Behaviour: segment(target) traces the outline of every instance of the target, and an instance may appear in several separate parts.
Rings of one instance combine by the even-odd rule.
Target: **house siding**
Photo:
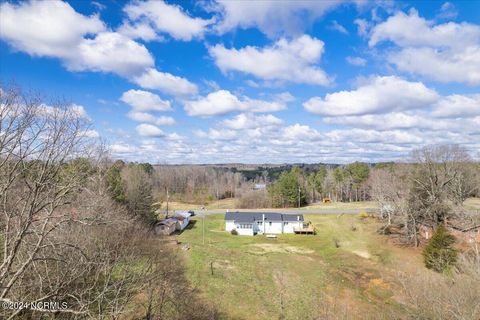
[[[284,221],[283,229],[283,233],[294,233],[294,229],[298,229],[303,227],[303,221]]]
[[[283,228],[282,226],[283,222],[281,221],[269,221],[267,220],[263,223],[265,223],[265,233],[269,234],[279,234],[283,233]]]
[[[235,225],[234,221],[226,221],[225,230],[230,232],[231,231],[234,229],[235,229]]]
[[[264,222],[260,221],[256,221],[255,224],[254,231],[258,234],[263,234],[264,232]]]
[[[240,235],[247,235],[252,236],[254,235],[253,224],[239,223],[237,224],[235,224],[235,228],[239,236]],[[245,226],[250,226],[249,228]]]

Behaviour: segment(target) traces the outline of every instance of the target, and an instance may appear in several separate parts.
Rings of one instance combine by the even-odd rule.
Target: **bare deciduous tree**
[[[52,107],[41,103],[40,98],[22,94],[18,88],[11,87],[0,90],[0,208],[2,217],[3,257],[0,267],[0,300],[8,300],[12,289],[18,281],[25,277],[32,266],[39,261],[49,259],[42,254],[47,248],[53,249],[61,244],[49,240],[56,229],[72,220],[72,216],[68,212],[59,213],[57,209],[68,203],[70,193],[78,188],[79,172],[72,172],[68,175],[64,175],[64,164],[83,148],[82,141],[88,128],[78,111],[70,108],[64,103],[58,103]]]

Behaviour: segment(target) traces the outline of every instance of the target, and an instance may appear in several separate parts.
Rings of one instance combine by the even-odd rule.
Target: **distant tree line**
[[[369,181],[370,165],[360,162],[356,162],[343,166],[323,165],[309,166],[307,170],[299,166],[294,166],[287,170],[281,172],[276,180],[270,181],[264,180],[267,185],[268,192],[257,191],[248,193],[248,198],[244,199],[245,195],[240,195],[240,203],[244,207],[248,207],[248,201],[253,204],[262,203],[270,207],[295,207],[302,206],[328,199],[329,201],[342,202],[362,201],[371,199]],[[256,193],[256,201],[253,200]],[[263,202],[259,200],[263,198]]]

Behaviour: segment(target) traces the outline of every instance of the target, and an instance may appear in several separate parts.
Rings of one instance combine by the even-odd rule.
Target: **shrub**
[[[338,239],[334,238],[333,241],[336,248],[340,248],[340,241]]]
[[[367,218],[368,216],[368,214],[367,213],[362,211],[363,212],[358,213],[360,214],[358,215],[361,220],[363,220]]]
[[[435,231],[432,237],[423,251],[423,255],[424,261],[426,267],[433,270],[437,272],[443,272],[448,270],[455,265],[457,257],[457,250],[450,246],[455,242],[455,237],[449,234],[444,225],[440,225]]]
[[[238,235],[238,233],[236,229],[232,229],[231,232],[232,235]]]

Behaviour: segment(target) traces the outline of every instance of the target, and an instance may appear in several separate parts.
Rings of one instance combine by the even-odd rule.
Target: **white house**
[[[271,213],[267,212],[263,213],[245,212],[227,212],[225,215],[225,230],[230,232],[235,229],[239,235],[271,234],[294,233],[294,229],[299,229],[303,228],[304,218],[302,214],[289,214]]]

